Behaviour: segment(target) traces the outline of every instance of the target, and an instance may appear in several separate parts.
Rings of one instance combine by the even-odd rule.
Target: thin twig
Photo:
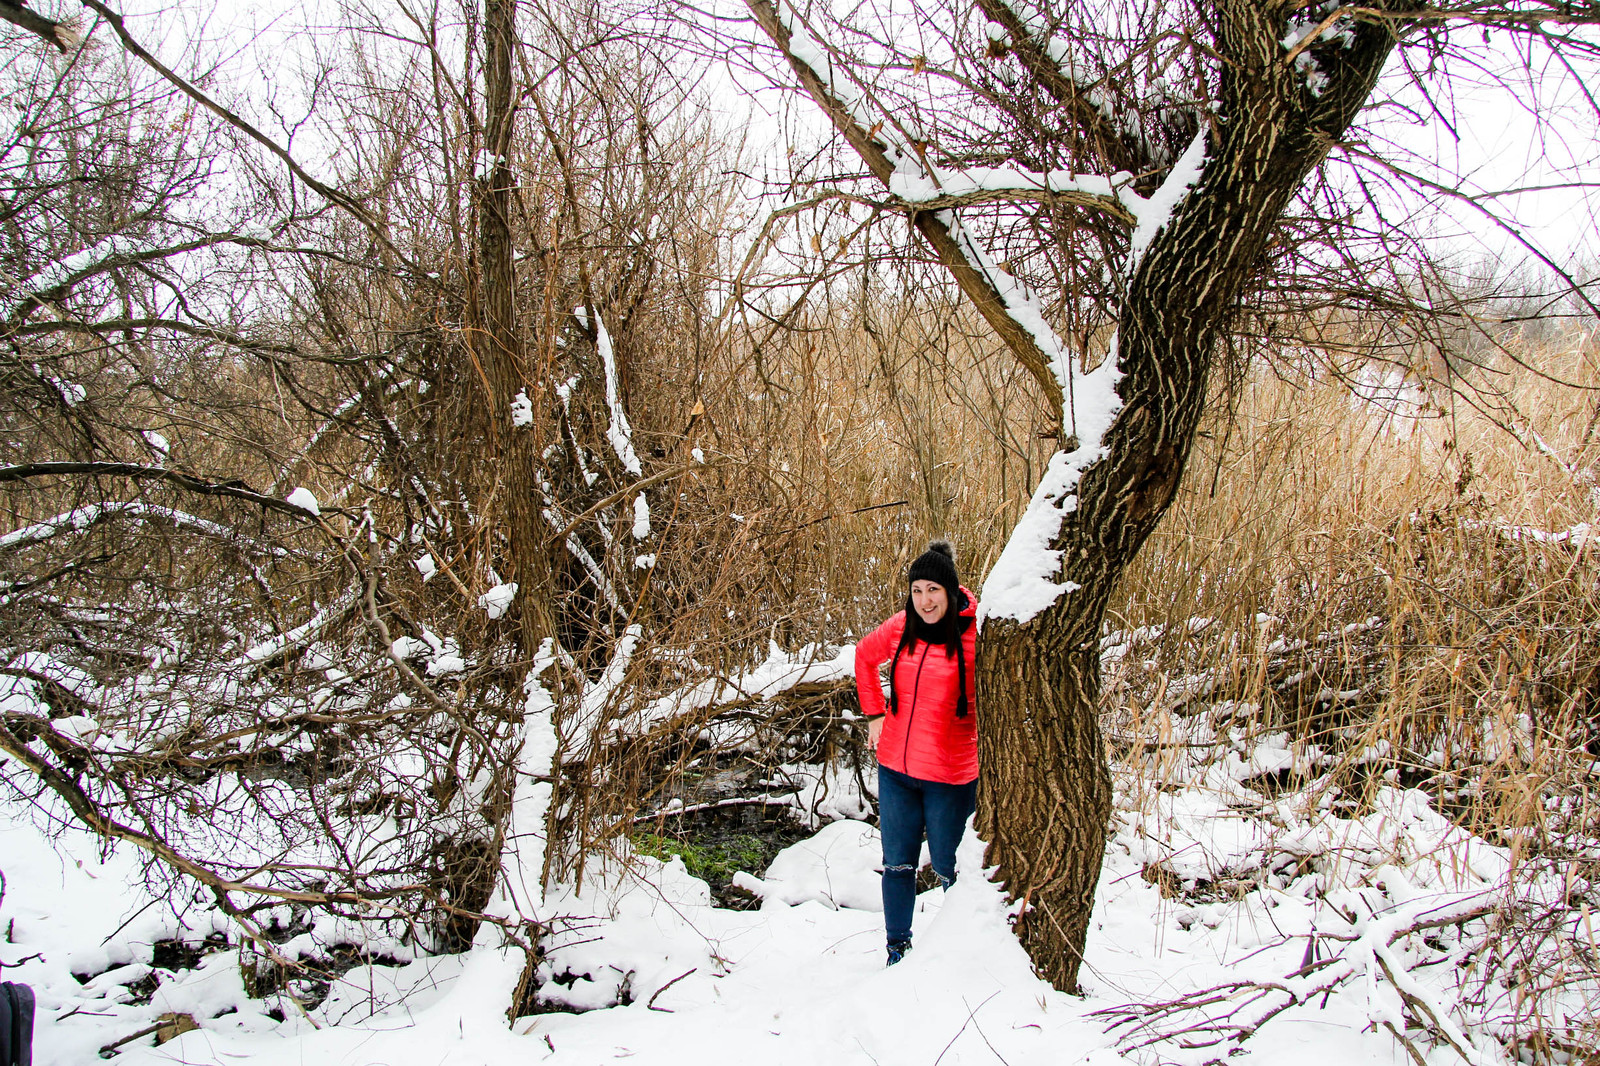
[[[678,982],[696,972],[698,967],[691,969],[667,982],[653,994],[647,1002],[647,1009],[668,1013],[675,1013],[670,1008],[659,1008],[654,1005],[657,998],[668,989]]]

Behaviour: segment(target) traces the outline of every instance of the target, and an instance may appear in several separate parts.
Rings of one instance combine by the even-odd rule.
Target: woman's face
[[[948,610],[948,593],[944,586],[935,581],[919,579],[911,584],[911,594],[913,606],[924,623],[930,625],[938,623]]]

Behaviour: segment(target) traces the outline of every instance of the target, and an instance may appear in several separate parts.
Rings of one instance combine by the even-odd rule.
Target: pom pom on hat
[[[921,580],[931,580],[945,587],[954,602],[955,595],[959,592],[960,584],[954,558],[953,548],[945,539],[931,541],[927,550],[911,563],[908,573],[908,584]]]

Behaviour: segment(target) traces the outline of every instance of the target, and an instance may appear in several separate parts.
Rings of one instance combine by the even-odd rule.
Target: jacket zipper
[[[918,665],[917,672],[914,679],[913,694],[913,701],[907,721],[906,732],[906,739],[903,751],[902,760],[904,768],[902,772],[910,776],[909,750],[915,711],[920,690],[920,677],[931,645],[924,642],[924,650]]]

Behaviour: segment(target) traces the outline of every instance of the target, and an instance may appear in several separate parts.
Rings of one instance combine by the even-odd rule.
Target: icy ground
[[[134,1005],[128,985],[150,974],[154,943],[177,936],[195,942],[227,925],[201,904],[152,899],[138,885],[134,858],[119,849],[102,861],[93,840],[76,832],[48,841],[21,807],[0,808],[0,868],[8,879],[0,911],[0,956],[5,978],[34,985],[41,1005],[35,1057],[40,1066],[94,1062],[101,1047],[151,1026],[164,1011],[192,1014],[201,1027],[159,1046],[147,1035],[120,1047],[120,1062],[294,1064],[657,1063],[1043,1064],[1208,1061],[1229,1047],[1186,1050],[1175,1041],[1120,1053],[1105,1009],[1162,999],[1242,978],[1282,981],[1302,966],[1311,930],[1336,938],[1356,969],[1338,989],[1273,1018],[1227,1062],[1390,1063],[1413,1062],[1381,1023],[1404,1023],[1399,999],[1374,959],[1411,968],[1413,992],[1442,1001],[1459,982],[1448,944],[1386,940],[1385,931],[1418,914],[1480,900],[1502,883],[1508,855],[1447,824],[1419,792],[1387,789],[1374,809],[1345,818],[1293,797],[1245,806],[1236,781],[1220,780],[1158,795],[1144,814],[1123,811],[1099,889],[1082,998],[1058,994],[1036,978],[1009,928],[1004,898],[978,874],[981,847],[969,831],[955,888],[920,896],[915,949],[903,964],[885,971],[876,881],[877,831],[861,821],[838,820],[780,855],[757,888],[767,897],[759,910],[741,912],[711,907],[707,888],[674,861],[638,860],[636,875],[550,902],[565,914],[595,914],[559,936],[546,972],[580,975],[559,993],[571,1002],[612,1003],[625,985],[630,1005],[520,1018],[509,1030],[503,1019],[521,959],[486,942],[467,954],[351,969],[324,1003],[307,1015],[281,995],[245,996],[237,946],[212,951],[196,969],[167,972],[149,1003]],[[1468,1062],[1506,1062],[1497,1042],[1469,1034]],[[1153,863],[1182,885],[1215,884],[1214,901],[1152,882]],[[1455,1049],[1419,1041],[1430,1066],[1463,1061]]]

